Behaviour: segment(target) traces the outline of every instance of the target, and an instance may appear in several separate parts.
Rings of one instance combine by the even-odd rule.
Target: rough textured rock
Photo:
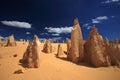
[[[71,40],[67,38],[66,38],[67,50],[67,58],[70,58],[71,56],[70,52],[71,48]]]
[[[48,53],[52,53],[52,46],[51,41],[47,40],[44,45],[43,48],[43,52]]]
[[[110,56],[111,64],[111,65],[120,67],[120,49],[118,43],[119,42],[114,42],[116,43],[112,43],[108,45],[106,45],[106,53]]]
[[[77,17],[74,21],[74,26],[71,32],[71,49],[69,55],[68,53],[68,57],[71,61],[77,63],[75,62],[82,61],[84,57],[83,52],[83,44],[82,40],[83,42],[82,33]]]
[[[119,39],[116,38],[115,40],[115,44],[119,44]]]
[[[105,45],[108,46],[110,45],[108,38],[105,38]]]
[[[87,56],[88,62],[89,60],[91,64],[95,67],[110,66],[110,62],[109,57],[105,52],[105,46],[104,48],[105,45],[103,41],[102,37],[98,32],[97,28],[94,26],[96,25],[94,25],[91,32],[90,33],[90,34],[86,43],[85,44],[86,58]]]
[[[116,47],[110,46],[110,53],[109,53],[112,63],[112,65],[116,65],[116,66],[120,67],[120,48]]]
[[[7,42],[7,46],[16,46],[16,42],[14,40],[14,35],[10,35],[12,36],[9,36]]]
[[[2,45],[1,39],[0,38],[0,48]]]
[[[40,64],[40,48],[39,50],[40,46],[40,42],[39,39],[35,34],[34,36],[34,40],[31,44],[30,42],[29,44],[26,51],[23,56],[22,63],[29,68],[38,68]]]
[[[62,49],[61,44],[59,44],[58,47],[57,53],[57,57],[61,57],[65,54],[64,53]]]

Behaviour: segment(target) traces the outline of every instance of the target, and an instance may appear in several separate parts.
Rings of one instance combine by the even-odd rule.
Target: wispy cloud
[[[48,33],[40,33],[40,35],[48,35]]]
[[[61,37],[52,37],[54,38],[49,38],[49,40],[58,41],[62,39]]]
[[[100,3],[104,4],[115,3],[116,3],[120,2],[120,0],[107,0]]]
[[[30,33],[30,32],[26,32],[27,35],[32,33]]]
[[[83,28],[84,27],[88,30],[92,28],[91,23],[85,23],[87,24],[83,24]]]
[[[13,21],[1,21],[2,24],[13,27],[22,28],[27,28],[27,29],[31,28],[31,24],[26,22]]]
[[[46,31],[47,29],[49,33],[55,33],[59,34],[64,33],[70,33],[73,27],[55,27],[57,28],[49,27],[45,27]]]
[[[57,34],[52,34],[52,36],[60,36],[60,34],[59,34],[55,33]]]
[[[47,40],[51,40],[55,42],[56,41],[58,41],[62,39],[62,37],[54,37],[52,38],[47,38],[49,39],[44,38],[40,38],[41,41]]]
[[[92,23],[100,23],[100,22],[108,19],[108,17],[106,16],[100,16],[98,17],[94,18],[96,19],[92,19]]]
[[[0,36],[0,39],[7,39],[7,37]]]
[[[87,23],[83,24],[83,28],[84,26],[87,30],[91,29],[93,24],[98,24],[103,22],[103,21],[115,18],[117,17],[114,15],[110,16],[99,16],[93,19],[92,19]]]

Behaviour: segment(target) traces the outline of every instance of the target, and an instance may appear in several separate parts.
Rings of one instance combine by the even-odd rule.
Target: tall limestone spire
[[[68,58],[72,61],[76,63],[77,62],[80,60],[81,62],[83,59],[83,40],[81,28],[79,24],[78,18],[77,18],[75,19],[74,20],[74,24],[73,28],[71,32],[71,50],[70,51],[68,56],[69,56],[69,57]],[[70,55],[71,55],[70,57],[69,54]]]

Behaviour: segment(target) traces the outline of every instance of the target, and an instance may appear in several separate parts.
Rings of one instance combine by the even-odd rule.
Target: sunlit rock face
[[[77,63],[78,61],[82,61],[84,57],[83,52],[83,40],[82,33],[77,17],[74,21],[74,25],[72,30],[71,33],[71,48],[69,52],[68,57],[71,61]]]
[[[64,52],[60,43],[58,46],[57,55],[57,57],[62,57],[64,54]]]

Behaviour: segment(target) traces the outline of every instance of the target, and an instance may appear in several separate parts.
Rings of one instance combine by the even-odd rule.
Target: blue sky
[[[108,39],[113,40],[116,38],[120,39],[120,0],[1,0],[0,3],[0,32],[1,38],[4,38],[14,33],[15,39],[28,39],[32,40],[34,34],[37,34],[40,39],[50,39],[57,40],[61,41],[67,39],[65,38],[70,38],[70,34],[73,24],[74,18],[78,17],[82,30],[84,40],[85,38],[86,40],[90,32],[92,25],[94,25],[95,24],[99,31],[99,33],[104,37],[102,38],[108,37]]]

